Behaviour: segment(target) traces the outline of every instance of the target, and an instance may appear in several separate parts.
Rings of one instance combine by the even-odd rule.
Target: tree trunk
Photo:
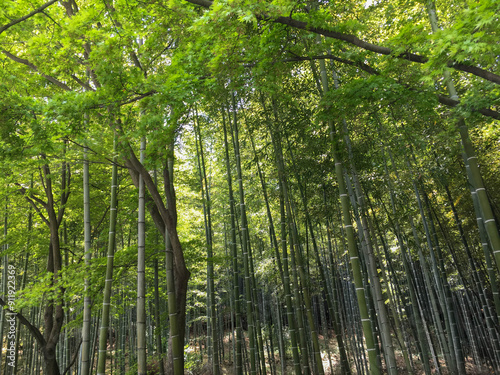
[[[369,358],[370,370],[373,375],[380,375],[380,370],[375,345],[375,339],[371,323],[368,312],[368,306],[365,295],[363,284],[363,277],[361,271],[361,265],[349,208],[350,204],[345,185],[342,163],[338,155],[339,154],[338,137],[335,139],[335,132],[333,120],[329,120],[329,125],[331,137],[333,157],[335,164],[335,172],[339,189],[342,212],[343,225],[347,236],[348,246],[356,290],[357,298],[361,316],[364,336]],[[326,73],[326,69],[324,61],[320,61],[321,67],[321,79],[324,95],[329,91]]]
[[[139,182],[138,225],[138,250],[137,273],[137,357],[138,375],[146,375],[146,307],[145,300],[146,296],[145,273],[145,191],[144,182],[141,177]],[[146,140],[144,136],[141,141],[140,152],[140,162],[144,163],[144,156],[146,145]]]
[[[228,142],[224,108],[222,111],[224,138],[224,142],[227,180],[229,197],[231,233],[230,244],[232,263],[233,289],[232,293],[235,303],[235,307],[236,343],[235,375],[243,375],[242,354],[242,338],[241,315],[240,298],[238,256],[236,242],[236,231],[235,208],[235,203],[233,191]]]
[[[81,366],[81,375],[89,375],[91,371],[90,366],[91,344],[90,340],[91,324],[91,301],[89,289],[90,287],[88,278],[85,278],[84,295],[83,323],[82,330]],[[84,155],[83,168],[83,194],[84,216],[84,248],[85,266],[90,268],[91,254],[91,234],[90,211],[89,173],[88,148],[86,145],[83,150]],[[87,121],[87,117],[85,117],[85,121]]]
[[[168,355],[167,374],[182,375],[184,372],[184,341],[186,318],[187,286],[188,285],[189,273],[185,265],[181,245],[177,233],[177,218],[174,187],[173,158],[173,147],[174,145],[173,140],[169,148],[170,154],[164,173],[164,183],[168,210],[170,214],[166,223],[165,243],[166,247],[166,264],[167,278],[168,308],[170,323],[169,351]]]
[[[151,176],[144,166],[137,158],[130,144],[126,144],[130,156],[125,161],[135,186],[139,187],[139,176],[143,178],[148,192],[145,197],[146,205],[157,228],[165,239],[166,257],[168,303],[170,322],[170,331],[167,373],[184,374],[184,338],[185,332],[187,287],[190,273],[186,267],[182,247],[177,234],[177,216],[173,178],[173,151],[174,141],[173,139],[168,151],[168,161],[163,173],[164,183],[164,190],[167,204],[165,204]]]
[[[195,138],[201,191],[202,196],[206,238],[207,246],[207,280],[208,324],[209,332],[208,337],[209,343],[208,347],[209,351],[209,358],[212,362],[212,367],[213,375],[219,375],[219,357],[217,328],[215,291],[214,282],[213,245],[211,210],[211,203],[208,182],[206,172],[204,154],[198,115],[196,114],[197,117],[195,125],[195,135],[197,134],[198,141]]]
[[[111,293],[112,289],[113,269],[116,236],[115,234],[117,214],[117,190],[118,186],[117,169],[117,157],[115,154],[113,158],[110,207],[110,214],[109,233],[106,271],[106,275],[104,291],[102,315],[101,322],[101,327],[99,337],[99,352],[97,370],[97,375],[104,375],[106,371],[106,366],[107,348],[109,325],[110,305]],[[116,152],[116,144],[117,140],[115,135],[113,151]]]
[[[238,124],[236,112],[236,103],[235,94],[233,94],[233,137],[237,171],[241,217],[240,220],[240,229],[242,236],[242,248],[245,279],[245,294],[248,325],[250,361],[251,375],[255,375],[259,366],[257,359],[257,347],[255,331],[255,323],[254,308],[252,294],[252,287],[250,265],[251,252],[249,250],[249,237],[243,186],[240,155],[239,144],[239,139]]]

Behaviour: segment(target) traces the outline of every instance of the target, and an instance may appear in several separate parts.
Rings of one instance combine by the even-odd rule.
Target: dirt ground
[[[212,375],[212,370],[208,363],[205,347],[201,347],[204,352],[201,357],[197,339],[196,344],[189,347],[187,351],[188,360],[185,365],[189,366],[186,370],[186,374],[195,375]],[[336,350],[336,341],[334,337],[329,337],[328,343],[331,353],[331,360],[329,360],[326,350],[322,351],[323,367],[325,371],[325,375],[341,375],[340,362],[340,356]],[[232,343],[229,335],[224,338],[224,357],[221,363],[221,374],[226,375],[234,375],[234,370],[232,356]],[[407,371],[405,362],[401,352],[397,352],[397,359],[398,375],[410,374],[421,375],[425,374],[422,365],[418,356],[413,356],[412,360],[414,368],[412,372]],[[488,375],[493,373],[492,368],[481,368],[475,364],[471,357],[466,359],[466,373],[469,375]],[[293,373],[292,359],[287,356],[287,362],[285,366],[285,375]],[[275,366],[278,374],[281,374],[282,368],[277,350],[276,349],[275,360]],[[440,359],[441,375],[454,375],[448,373],[445,367],[444,360]],[[266,363],[267,373],[271,375],[271,364],[269,360]],[[353,374],[358,374],[353,361],[351,361],[351,369]],[[320,342],[324,350],[324,338],[320,336]],[[431,365],[433,374],[440,373]],[[203,363],[200,359],[203,358]]]

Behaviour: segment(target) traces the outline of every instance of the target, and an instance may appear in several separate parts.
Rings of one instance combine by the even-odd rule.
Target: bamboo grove
[[[203,0],[92,0],[2,1],[0,12],[0,208],[2,223],[0,334],[2,338],[0,374],[252,374],[500,374],[500,236],[498,220],[500,216],[500,71],[500,3],[492,0],[277,1]]]

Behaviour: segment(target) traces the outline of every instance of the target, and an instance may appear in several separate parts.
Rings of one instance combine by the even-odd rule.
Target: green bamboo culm
[[[26,250],[24,262],[22,278],[21,285],[21,291],[26,287],[28,270],[30,258],[31,243],[31,239],[33,224],[33,218],[32,207],[30,207],[28,214],[28,224],[27,229],[28,237],[26,243]],[[19,362],[19,348],[21,340],[21,328],[22,326],[19,320],[17,320],[16,333],[16,351],[15,364],[13,369],[12,374],[17,374]],[[6,237],[7,233],[6,231],[8,222],[5,222],[4,237]],[[30,186],[33,187],[33,177],[32,177]],[[67,339],[67,329],[65,333]],[[22,308],[20,313],[23,313]],[[7,243],[5,246],[8,247]],[[23,343],[25,342],[23,338]]]
[[[466,156],[466,161],[469,167],[467,175],[470,183],[472,187],[471,192],[476,194],[480,209],[478,214],[482,215],[482,219],[496,262],[498,271],[500,272],[500,234],[490,202],[487,195],[482,177],[479,168],[476,154],[470,138],[468,128],[464,118],[460,116],[457,121],[457,126],[460,136],[463,149]],[[427,0],[426,4],[428,15],[433,33],[439,32],[438,20],[436,12],[435,3],[431,0]],[[454,84],[453,80],[449,71],[445,69],[444,76],[450,98],[458,101],[459,97]],[[500,315],[499,311],[496,313]]]
[[[84,245],[85,263],[86,267],[90,267],[91,255],[91,237],[90,214],[89,172],[88,147],[85,140],[83,152],[83,193],[84,215]],[[84,280],[85,285],[84,308],[83,317],[82,338],[81,361],[81,375],[90,375],[91,342],[91,299],[89,293],[89,289],[90,287],[88,278]],[[85,122],[88,122],[88,116],[85,114]]]
[[[231,233],[230,244],[232,262],[233,284],[233,297],[235,301],[234,308],[236,331],[236,350],[235,375],[243,375],[242,354],[242,338],[241,315],[239,281],[238,262],[238,256],[236,242],[236,233],[235,204],[232,183],[231,171],[229,153],[225,116],[225,112],[223,109],[222,112],[224,136],[225,156],[226,162],[227,180],[229,196]]]
[[[115,246],[115,235],[117,215],[117,191],[118,187],[117,166],[117,161],[116,148],[117,138],[115,133],[113,144],[113,154],[112,175],[111,188],[110,211],[110,217],[108,243],[107,256],[106,272],[101,323],[99,338],[99,351],[97,369],[97,375],[106,375],[107,343],[108,339],[110,307],[111,292],[112,288],[113,269]]]
[[[6,253],[2,257],[3,264],[2,281],[2,295],[5,296],[7,295],[7,284],[8,257]],[[3,343],[4,335],[4,326],[5,316],[4,305],[0,309],[0,337]],[[8,229],[8,210],[7,197],[6,200],[4,215],[4,230],[3,234],[5,240],[7,237]],[[2,244],[2,252],[5,252],[8,248],[8,244]],[[0,370],[1,367],[3,356],[0,355]]]
[[[146,322],[145,299],[145,214],[145,187],[143,178],[140,176],[139,183],[139,194],[138,217],[138,252],[137,275],[137,359],[138,375],[146,375]],[[140,162],[144,163],[144,156],[146,145],[146,140],[144,136],[141,141],[140,152]]]
[[[218,345],[219,345],[217,332],[216,305],[214,283],[213,243],[211,213],[211,203],[208,182],[205,165],[204,153],[198,114],[196,110],[195,134],[199,140],[195,139],[198,165],[204,215],[206,240],[207,244],[207,288],[208,296],[207,300],[208,304],[208,327],[210,332],[208,338],[212,344],[207,346],[212,349],[211,356],[213,375],[219,375],[219,352]]]
[[[159,265],[158,260],[156,257],[153,261],[154,275],[154,322],[155,328],[154,333],[156,344],[156,355],[159,361],[159,375],[165,375],[165,371],[164,354],[162,340],[162,333],[163,335],[162,326],[161,311],[159,289]],[[154,244],[156,248],[160,249],[159,244],[159,233],[155,233],[155,239]],[[157,170],[155,167],[154,174],[154,182],[155,186],[158,186],[157,175]]]
[[[325,293],[325,297],[328,308],[332,318],[332,323],[336,337],[341,360],[341,366],[343,374],[351,374],[347,359],[347,356],[343,342],[343,335],[340,331],[337,322],[338,317],[335,316],[332,299],[329,293]],[[298,184],[300,194],[304,208],[304,212],[307,226],[309,230],[313,247],[314,255],[317,264],[321,265],[319,250],[314,231],[311,218],[309,212],[307,198],[305,192],[305,188],[298,173],[296,173],[296,177]],[[321,285],[324,291],[328,291],[327,281],[322,267],[318,267]],[[293,170],[297,170],[291,145],[289,143],[289,150],[293,165]],[[319,368],[322,361],[317,358],[316,361],[316,365],[318,368],[318,372],[322,373],[323,367]],[[308,309],[308,318],[310,322],[312,318],[310,313],[310,306]],[[315,356],[319,356],[319,350],[315,350]],[[305,279],[305,270],[301,272],[304,274],[301,278]],[[313,347],[315,344],[314,335],[313,338]]]
[[[370,286],[373,293],[377,322],[380,329],[380,335],[383,346],[383,352],[386,364],[388,374],[393,375],[397,375],[397,371],[396,359],[391,334],[390,320],[384,300],[380,279],[378,275],[375,256],[368,226],[368,222],[366,212],[364,193],[361,188],[358,177],[358,173],[356,168],[346,121],[343,117],[344,138],[347,147],[354,190],[357,200],[352,203],[357,206],[358,227],[361,239],[361,247],[366,264],[367,272],[370,282]],[[335,71],[333,71],[335,87],[338,90],[338,79]],[[346,178],[346,182],[348,185],[348,190],[353,188],[350,185],[350,179]]]
[[[168,299],[168,310],[170,330],[170,335],[171,347],[168,354],[172,356],[173,370],[173,375],[184,375],[184,344],[182,338],[183,333],[181,333],[179,325],[179,318],[176,294],[175,289],[174,264],[174,258],[173,249],[169,233],[166,226],[165,231],[166,270],[167,291]],[[170,185],[165,187],[169,190],[169,195],[174,200],[174,183],[173,164],[174,142],[173,140],[169,147],[169,154],[166,173],[168,173]],[[167,209],[171,209],[175,210],[175,202],[168,202],[167,198]]]
[[[330,130],[330,134],[332,145],[332,149],[335,165],[335,173],[338,185],[340,197],[342,214],[342,220],[348,243],[348,248],[358,302],[366,347],[368,352],[368,358],[371,375],[380,375],[380,371],[372,326],[368,311],[368,305],[366,300],[361,269],[360,259],[351,218],[349,198],[345,184],[342,163],[338,155],[339,153],[337,141],[335,138],[335,129],[333,121],[329,119],[328,123]],[[321,81],[324,94],[328,93],[328,82],[326,72],[325,62],[321,59],[320,63],[321,71]]]
[[[285,297],[287,318],[289,327],[289,333],[291,344],[293,362],[294,374],[299,375],[302,373],[301,366],[301,359],[298,348],[297,331],[297,327],[291,289],[290,286],[289,260],[287,246],[287,222],[285,206],[285,191],[284,182],[285,178],[281,147],[281,141],[276,133],[271,126],[271,122],[266,114],[269,131],[273,145],[276,165],[278,172],[279,195],[280,203],[280,217],[281,223],[280,227],[281,235],[281,244],[283,264],[282,280]],[[277,115],[275,110],[276,123],[278,123]],[[264,107],[264,100],[262,100],[263,105]]]
[[[246,212],[243,185],[239,145],[239,137],[238,124],[236,110],[236,99],[234,93],[232,97],[233,111],[233,117],[234,147],[236,162],[239,191],[241,217],[240,221],[242,237],[242,247],[244,268],[245,280],[245,288],[246,308],[248,324],[248,330],[250,345],[250,368],[251,375],[257,374],[257,367],[259,367],[256,354],[256,348],[254,311],[252,301],[252,287],[250,269],[250,259],[251,255],[249,251],[248,228],[246,217]]]

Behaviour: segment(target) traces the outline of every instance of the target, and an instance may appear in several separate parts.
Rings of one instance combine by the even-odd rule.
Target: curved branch
[[[43,200],[33,195],[34,194],[27,195],[27,189],[23,187],[22,186],[21,184],[17,183],[15,184],[20,187],[19,192],[23,195],[26,200],[35,210],[41,218],[43,222],[49,226],[49,222],[45,216],[43,214],[40,209],[35,203],[36,202],[43,206],[41,207],[47,208],[47,203],[43,201]]]
[[[5,307],[10,305],[7,304],[1,297],[0,300],[0,305],[3,306],[5,311],[6,311],[12,315],[15,315],[18,320],[30,331],[40,345],[40,346],[44,347],[46,344],[46,342],[43,336],[38,328],[34,326],[28,321],[26,317],[19,312],[15,312]]]
[[[84,88],[88,91],[96,91],[95,89],[90,86],[90,85],[83,81],[75,75],[73,74],[71,74],[71,78],[72,78]]]
[[[35,15],[42,12],[48,7],[53,4],[57,2],[59,0],[50,0],[50,1],[26,15],[22,17],[12,21],[9,23],[0,27],[0,34],[2,33],[11,27],[30,18]]]
[[[67,366],[63,373],[63,375],[66,375],[69,371],[76,361],[80,352],[79,350],[82,343],[82,339],[80,337],[80,340],[77,346],[72,358],[70,362]]]
[[[127,142],[127,147],[129,152],[129,156],[126,160],[126,165],[137,172],[143,179],[146,187],[150,194],[153,201],[161,216],[164,223],[166,224],[169,220],[169,212],[165,205],[156,185],[148,172],[144,166],[139,160],[135,154],[130,144]]]
[[[7,51],[2,49],[2,53],[3,53],[12,60],[27,66],[33,70],[38,72],[39,70],[35,65],[27,60],[26,59],[20,58]],[[61,88],[66,91],[72,91],[71,88],[62,82],[51,76],[44,74],[40,72],[40,74],[50,82]]]
[[[146,191],[145,198],[145,203],[156,227],[160,234],[164,237],[165,235],[165,224],[161,214],[151,196],[148,191]],[[129,160],[125,160],[125,162],[128,166],[128,169],[133,183],[136,188],[138,188],[140,175],[138,171],[136,171],[132,164]]]
[[[341,58],[328,54],[324,55],[307,57],[297,56],[282,60],[282,62],[308,61],[313,60],[324,60],[326,59],[331,60],[356,67],[370,74],[375,75],[381,74],[374,68],[364,63]]]
[[[391,48],[369,43],[359,38],[354,35],[337,32],[323,28],[310,26],[307,22],[296,20],[290,17],[273,17],[264,13],[254,15],[258,20],[269,21],[285,25],[315,33],[327,37],[343,41],[369,51],[384,55],[391,55],[395,52]],[[500,85],[500,75],[498,75],[478,67],[456,62],[457,61],[448,61],[447,66],[456,70],[467,72]],[[407,52],[393,56],[397,58],[419,63],[425,63],[429,61],[429,57]],[[187,2],[207,8],[208,8],[214,3],[209,0],[186,0]]]
[[[496,119],[500,119],[500,113],[496,111],[492,110],[488,108],[479,108],[477,109],[472,109],[472,111],[475,111],[480,113],[486,116],[491,117]],[[460,104],[460,102],[458,101],[442,95],[437,95],[439,103],[452,107],[454,107]]]
[[[306,57],[298,56],[289,59],[281,60],[284,62],[306,61],[311,60],[318,60],[327,59],[339,62],[345,64],[357,67],[370,74],[375,75],[381,75],[378,71],[370,66],[364,63],[356,62],[330,55],[323,55],[319,56]],[[495,119],[500,119],[500,113],[494,110],[487,108],[473,108],[472,111],[478,112],[485,116],[491,117]],[[456,107],[460,102],[456,100],[450,98],[439,94],[436,94],[439,103],[443,104],[450,107]],[[401,84],[410,90],[415,92],[419,91],[410,87],[406,84],[400,83]],[[246,66],[252,66],[256,64],[254,64]]]

